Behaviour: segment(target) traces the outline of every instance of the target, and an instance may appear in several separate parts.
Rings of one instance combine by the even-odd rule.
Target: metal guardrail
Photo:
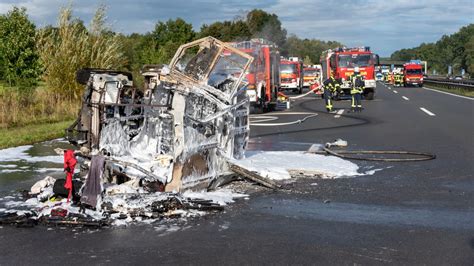
[[[424,80],[424,84],[447,88],[452,89],[459,89],[471,91],[474,91],[474,80],[468,79],[459,80],[440,78],[425,78]]]

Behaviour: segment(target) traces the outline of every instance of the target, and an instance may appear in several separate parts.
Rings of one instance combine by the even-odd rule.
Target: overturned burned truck
[[[145,80],[145,88],[141,90],[134,87],[132,74],[125,72],[95,69],[84,69],[77,72],[77,82],[86,85],[81,109],[77,120],[67,131],[67,139],[79,148],[79,155],[85,159],[80,168],[88,171],[92,155],[102,154],[105,158],[104,179],[111,183],[118,184],[135,180],[139,183],[157,184],[166,191],[181,191],[191,189],[206,189],[217,177],[228,174],[227,160],[241,158],[246,147],[249,134],[249,101],[242,80],[252,60],[252,57],[212,37],[208,37],[180,46],[169,66],[145,66],[142,74]]]

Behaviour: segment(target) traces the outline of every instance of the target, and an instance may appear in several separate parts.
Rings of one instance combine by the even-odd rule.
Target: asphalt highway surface
[[[252,126],[249,150],[306,150],[314,143],[326,143],[338,138],[348,141],[348,150],[397,150],[435,153],[437,159],[429,161],[396,163],[357,161],[361,172],[373,173],[356,177],[333,179],[299,179],[285,184],[287,190],[279,191],[260,190],[251,194],[248,200],[239,200],[227,207],[225,212],[206,216],[189,221],[179,221],[165,228],[157,228],[152,225],[144,225],[96,230],[35,227],[31,228],[4,227],[0,229],[0,265],[37,264],[209,264],[227,265],[248,264],[254,265],[323,264],[396,264],[473,265],[474,259],[474,100],[416,87],[392,87],[378,83],[375,101],[363,101],[364,110],[360,113],[348,113],[350,102],[346,100],[334,102],[336,112],[327,114],[322,100],[314,95],[309,95],[293,102],[290,110],[268,113],[271,119],[251,118],[256,123],[281,123],[295,121],[311,114],[318,114],[302,123],[284,126]]]

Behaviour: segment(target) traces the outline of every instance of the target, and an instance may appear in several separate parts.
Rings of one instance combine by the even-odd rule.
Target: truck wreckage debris
[[[134,88],[131,73],[115,72],[89,69],[78,72],[78,81],[86,85],[82,108],[78,119],[68,131],[67,139],[80,148],[79,156],[85,158],[87,165],[93,155],[100,154],[106,157],[105,176],[110,181],[118,177],[128,180],[138,179],[149,182],[160,182],[166,191],[183,191],[189,189],[206,189],[218,176],[229,173],[225,160],[242,158],[249,136],[249,103],[242,79],[252,60],[252,57],[213,38],[209,37],[180,46],[169,67],[156,68],[146,65],[142,74],[145,79],[145,89],[144,93]]]
[[[76,121],[66,132],[66,139],[79,149],[73,152],[79,163],[81,181],[85,180],[81,189],[74,189],[77,179],[71,187],[73,204],[55,198],[58,194],[50,177],[35,184],[35,191],[28,194],[29,199],[19,205],[30,209],[17,211],[13,210],[0,214],[0,224],[12,224],[20,226],[31,226],[39,224],[92,226],[100,226],[144,219],[158,219],[177,216],[191,217],[205,211],[221,211],[225,203],[214,200],[186,197],[182,192],[208,189],[222,183],[219,179],[235,175],[227,161],[243,158],[249,136],[249,100],[242,80],[254,58],[212,37],[208,37],[180,46],[169,66],[145,65],[142,72],[145,82],[144,91],[133,87],[133,78],[131,73],[98,69],[82,69],[77,72],[77,81],[85,86],[81,110]],[[251,174],[251,180],[275,188],[273,182],[262,177],[257,179]],[[230,193],[231,197],[223,202],[231,202],[232,198],[247,195]],[[61,185],[56,187],[64,188],[67,181],[62,180]],[[64,154],[65,150],[56,150],[60,154]],[[66,192],[62,197],[69,197]]]

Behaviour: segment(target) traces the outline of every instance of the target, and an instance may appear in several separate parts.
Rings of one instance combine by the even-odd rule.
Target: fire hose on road
[[[436,158],[436,155],[427,153],[420,152],[402,151],[375,151],[371,150],[349,151],[335,151],[325,147],[323,151],[316,153],[321,154],[328,154],[339,157],[344,159],[357,160],[372,161],[395,162],[406,162],[421,161],[432,160]],[[419,156],[415,158],[380,158],[364,157],[350,156],[350,154],[380,155],[400,155]]]
[[[336,151],[329,148],[334,147],[346,147],[348,144],[346,140],[338,139],[331,143],[327,143],[323,146],[322,144],[316,144],[312,145],[308,151],[310,153],[325,155],[327,154],[345,159],[354,160],[372,161],[393,162],[408,162],[421,161],[432,160],[436,158],[436,155],[428,153],[423,152],[403,151],[384,151],[366,150],[350,151],[340,150]],[[416,156],[412,158],[384,158],[366,157],[354,156],[357,155],[395,155]]]
[[[269,127],[274,126],[281,126],[299,124],[303,123],[305,121],[310,118],[315,117],[319,114],[316,113],[300,112],[287,112],[283,113],[276,113],[275,116],[260,115],[258,116],[251,116],[252,119],[259,119],[256,121],[254,121],[249,124],[252,126],[265,126]],[[261,123],[264,122],[271,121],[279,119],[278,115],[307,115],[301,119],[296,120],[288,122],[274,123]]]
[[[316,86],[315,88],[309,90],[307,93],[296,96],[294,96],[288,97],[288,98],[293,100],[305,97],[306,96],[320,88],[321,88],[321,85],[318,85],[320,86]]]

